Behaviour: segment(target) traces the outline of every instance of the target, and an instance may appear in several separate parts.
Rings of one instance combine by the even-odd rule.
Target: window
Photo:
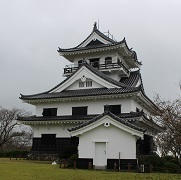
[[[108,105],[109,111],[114,114],[120,114],[121,112],[121,105]],[[104,112],[106,110],[107,106],[106,104],[104,107]]]
[[[56,144],[56,134],[42,134],[42,136],[41,143],[45,145],[51,145]]]
[[[79,82],[79,87],[84,87],[84,82]]]
[[[92,81],[86,81],[86,87],[92,87]]]
[[[112,57],[106,57],[105,60],[105,64],[112,64]]]
[[[88,107],[86,106],[82,107],[72,107],[72,115],[87,115],[87,111]]]
[[[83,61],[81,60],[79,60],[78,63],[78,67],[80,67],[82,65]]]
[[[90,61],[90,65],[94,66],[92,67],[97,67],[98,69],[99,65],[99,58],[92,58],[94,59],[89,59]]]
[[[87,87],[92,87],[92,81],[87,81],[85,82],[79,82],[79,88],[86,86]]]
[[[45,116],[57,116],[57,108],[44,108],[43,111],[42,115]]]

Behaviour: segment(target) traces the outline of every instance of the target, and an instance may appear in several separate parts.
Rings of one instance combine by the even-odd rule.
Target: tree
[[[155,119],[160,126],[164,129],[156,138],[156,141],[157,145],[159,148],[162,156],[166,156],[167,154],[171,152],[175,157],[176,159],[180,159],[181,153],[181,99],[176,99],[172,101],[168,100],[168,101],[161,99],[159,95],[156,95],[155,98],[155,102],[158,107],[159,107],[160,111],[158,112],[158,116],[155,117]]]
[[[0,107],[0,150],[4,149],[3,148],[7,149],[8,144],[14,145],[12,144],[15,143],[15,140],[19,140],[18,139],[22,141],[26,134],[25,130],[24,125],[22,125],[17,121],[16,120],[18,116],[22,116],[29,115],[29,113],[22,109],[15,108],[9,109],[5,109],[7,108]]]

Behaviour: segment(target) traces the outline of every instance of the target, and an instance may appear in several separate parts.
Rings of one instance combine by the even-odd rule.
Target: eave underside
[[[93,114],[91,115],[82,115],[72,116],[74,115],[60,116],[48,117],[38,116],[20,117],[18,117],[18,121],[24,124],[29,125],[45,125],[50,124],[48,125],[55,124],[78,124],[82,124],[91,122],[94,119],[99,116],[101,115],[99,114]],[[115,117],[121,119],[121,120],[137,126],[138,127],[142,129],[146,129],[149,130],[145,133],[151,134],[151,130],[153,135],[161,131],[161,128],[151,120],[145,117],[143,112],[132,112],[130,113],[126,113],[116,114]]]

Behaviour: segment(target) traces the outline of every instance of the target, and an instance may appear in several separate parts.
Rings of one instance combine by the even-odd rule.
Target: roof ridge
[[[119,117],[115,115],[109,111],[106,111],[101,114],[88,121],[85,122],[75,127],[71,128],[68,129],[69,132],[74,131],[80,129],[81,129],[81,128],[93,123],[94,122],[95,122],[101,118],[107,115],[116,120],[116,121],[129,127],[137,130],[140,131],[144,132],[145,130],[141,128],[140,128],[137,126],[125,121]]]
[[[97,75],[106,80],[112,83],[121,87],[124,87],[131,88],[131,87],[124,84],[111,78],[107,76],[103,73],[100,71],[99,71],[92,66],[90,65],[86,62],[85,61],[85,66],[90,70],[92,71]]]
[[[94,23],[94,26],[92,32],[87,36],[88,37],[84,39],[81,43],[76,46],[72,48],[68,48],[68,49],[72,49],[79,48],[90,36],[94,33],[96,33],[104,39],[110,42],[110,43],[114,43],[117,42],[105,35],[105,34],[98,30],[97,25],[97,23]],[[59,48],[59,50],[61,49],[64,50],[62,48]]]
[[[64,83],[69,79],[76,73],[77,73],[78,70],[84,66],[92,72],[103,79],[109,82],[122,88],[128,88],[134,90],[134,89],[137,90],[138,88],[133,87],[126,85],[111,78],[107,76],[90,65],[85,61],[84,61],[80,67],[68,77],[61,82],[57,85],[49,90],[41,93],[37,93],[32,95],[25,95],[19,94],[21,95],[20,99],[23,99],[25,97],[39,95],[47,94],[54,90],[58,87]],[[73,91],[75,91],[74,89]]]

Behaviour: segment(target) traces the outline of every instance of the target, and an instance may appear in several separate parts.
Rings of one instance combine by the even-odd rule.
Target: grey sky
[[[58,55],[57,51],[58,47],[67,48],[76,46],[86,38],[91,32],[93,27],[93,23],[99,19],[99,31],[104,32],[109,30],[116,40],[119,41],[126,37],[128,46],[137,52],[138,60],[142,61],[143,65],[141,69],[143,81],[147,95],[152,99],[155,91],[166,99],[178,98],[181,93],[177,84],[181,78],[181,59],[180,55],[181,39],[181,0],[88,0],[52,0],[0,0],[0,96],[0,105],[9,108],[13,107],[24,108],[31,111],[33,106],[22,103],[19,99],[19,94],[30,94],[37,93],[49,90],[63,80],[62,75],[64,66],[70,63]]]

